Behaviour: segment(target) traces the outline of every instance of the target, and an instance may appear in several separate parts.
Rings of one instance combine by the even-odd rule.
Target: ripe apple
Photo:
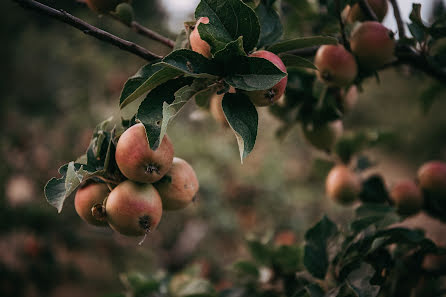
[[[74,201],[76,211],[81,218],[86,222],[93,225],[100,226],[106,226],[107,224],[105,219],[101,220],[98,216],[93,216],[93,210],[96,205],[102,205],[105,199],[110,192],[107,186],[103,183],[90,183],[82,186],[77,190]]]
[[[332,150],[337,141],[341,136],[343,132],[343,125],[341,120],[337,120],[320,125],[302,125],[303,134],[308,142],[316,148],[328,152]]]
[[[164,210],[176,210],[184,208],[193,200],[199,188],[199,183],[194,170],[185,160],[175,157],[172,166],[163,178],[154,185],[158,191],[161,197]]]
[[[203,17],[199,18],[194,28],[189,37],[190,45],[192,50],[208,58],[211,58],[211,49],[209,44],[201,38],[198,30],[198,26],[200,23],[207,24],[209,23],[209,18],[207,17]]]
[[[359,64],[367,69],[372,70],[377,69],[392,61],[394,57],[395,45],[395,41],[393,37],[393,32],[388,29],[378,22],[368,21],[358,26],[352,33],[350,41],[352,51],[356,56],[358,58]]]
[[[216,121],[218,123],[225,127],[229,126],[229,125],[226,119],[222,106],[222,101],[224,96],[223,94],[219,95],[218,94],[214,94],[211,98],[209,102],[209,110],[212,116]]]
[[[378,18],[379,22],[382,22],[387,13],[388,9],[388,0],[367,0],[368,3],[370,7]],[[352,6],[346,20],[351,23],[353,23],[356,21],[364,21],[368,20],[362,9],[358,3],[357,3]]]
[[[107,199],[105,207],[107,215],[107,220],[111,228],[122,234],[130,236],[137,236],[146,234],[157,227],[160,221],[162,214],[162,204],[160,196],[158,192],[152,184],[139,184],[128,180],[123,182],[113,189]]]
[[[349,52],[340,44],[338,45],[324,45],[319,48],[316,54],[314,62],[315,65],[318,69],[317,75],[319,79],[331,87],[337,86],[338,87],[344,87],[349,85],[353,82],[357,75],[357,65],[354,56]]]
[[[295,233],[291,230],[282,230],[284,231],[280,231],[274,238],[274,244],[277,246],[291,246],[296,243],[296,237]]]
[[[246,93],[254,105],[259,106],[268,106],[274,103],[280,99],[284,93],[287,85],[288,77],[284,76],[276,85],[269,89],[264,90],[250,91]],[[265,59],[269,61],[279,68],[282,72],[287,73],[286,67],[282,61],[278,56],[271,52],[262,50],[250,54],[250,57],[256,57]]]
[[[116,149],[115,158],[118,166],[124,176],[133,181],[145,183],[152,183],[161,179],[171,167],[174,154],[173,146],[168,136],[166,134],[165,136],[156,150],[151,150],[147,138],[145,129],[143,124],[139,123],[126,130],[120,137]]]
[[[87,5],[92,11],[100,13],[103,12],[103,13],[113,11],[118,4],[120,2],[117,0],[84,0]]]
[[[361,183],[359,178],[354,172],[344,165],[337,165],[330,171],[326,179],[326,192],[327,196],[336,202],[343,205],[352,204],[350,203],[354,202],[360,193],[361,189]]]
[[[405,180],[396,184],[392,189],[390,193],[390,197],[395,204],[398,213],[404,215],[411,215],[415,214],[420,211],[423,206],[423,195],[419,187],[413,181],[409,180]]]
[[[438,197],[446,197],[446,162],[438,161],[431,161],[424,164],[419,168],[418,173],[418,179],[420,187],[427,192],[432,195]]]

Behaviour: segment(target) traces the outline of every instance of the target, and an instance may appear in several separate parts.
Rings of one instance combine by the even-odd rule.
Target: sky
[[[193,14],[194,10],[198,4],[200,0],[161,0],[162,5],[164,6],[168,16],[168,27],[173,32],[179,32],[183,27],[183,22],[187,20],[193,20]],[[422,15],[425,20],[430,13],[432,8],[433,0],[420,0],[416,1],[406,0],[397,0],[403,18],[406,22],[409,20],[409,16],[412,7],[412,3],[422,3]],[[389,11],[383,22],[386,27],[396,32],[397,28],[393,15],[392,7],[389,2]],[[446,0],[442,0],[446,3]]]

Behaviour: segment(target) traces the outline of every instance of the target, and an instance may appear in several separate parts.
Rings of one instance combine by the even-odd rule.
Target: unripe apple
[[[382,21],[386,15],[388,10],[388,0],[367,0],[368,3],[370,7],[377,17],[380,23]],[[355,22],[356,21],[364,21],[368,20],[362,9],[358,3],[357,3],[353,5],[353,6],[350,10],[350,11],[347,17],[347,21],[351,23]]]
[[[275,236],[274,240],[274,244],[277,246],[290,246],[296,243],[296,236],[294,232],[290,230],[285,230],[280,232]]]
[[[196,52],[208,58],[212,57],[211,56],[211,49],[209,44],[201,38],[198,30],[198,26],[200,23],[207,24],[209,23],[209,18],[207,17],[202,17],[198,19],[198,20],[193,31],[191,33],[189,38],[190,42],[191,49]]]
[[[116,149],[115,158],[118,166],[124,176],[133,181],[145,183],[152,183],[161,179],[171,167],[174,154],[173,146],[168,136],[166,134],[165,136],[156,150],[151,150],[147,138],[145,129],[143,124],[139,123],[126,130],[120,137]]]
[[[423,195],[421,191],[417,185],[413,181],[409,180],[405,180],[398,183],[393,187],[390,193],[390,197],[395,204],[398,213],[404,215],[411,215],[415,214],[420,211],[423,206]]]
[[[89,183],[91,184],[86,184],[78,189],[75,196],[74,202],[76,211],[81,218],[86,222],[93,225],[100,226],[106,226],[107,224],[105,219],[101,220],[99,216],[93,216],[94,207],[97,205],[102,205],[105,199],[110,192],[107,186],[103,183]]]
[[[246,93],[254,105],[259,106],[268,106],[274,103],[280,99],[284,93],[287,85],[288,77],[284,76],[276,85],[269,89],[264,90],[250,91]],[[263,50],[254,52],[249,57],[254,57],[263,58],[269,61],[279,68],[282,72],[287,73],[286,67],[283,62],[278,56],[271,52]]]
[[[343,125],[341,120],[337,120],[320,125],[302,125],[303,134],[308,142],[316,148],[330,153],[337,141],[341,136],[343,132]]]
[[[319,48],[316,54],[314,62],[315,65],[318,69],[317,75],[319,79],[331,87],[335,86],[340,87],[344,87],[349,85],[353,82],[357,75],[357,64],[353,55],[349,52],[340,44],[338,45],[324,45]]]
[[[341,89],[340,92],[339,102],[342,108],[342,113],[347,113],[351,112],[354,107],[357,103],[358,99],[358,91],[357,86],[353,85],[345,91],[344,89]]]
[[[222,106],[222,100],[224,96],[223,94],[219,95],[218,94],[214,94],[211,98],[209,102],[209,110],[212,116],[216,121],[217,122],[223,126],[227,126],[229,125],[226,119]]]
[[[171,168],[161,180],[154,185],[158,191],[161,197],[164,210],[176,210],[184,208],[193,200],[199,188],[199,183],[194,170],[185,160],[175,157]]]
[[[360,193],[361,189],[361,183],[359,177],[351,170],[347,167],[343,165],[337,165],[330,171],[326,179],[326,192],[327,196],[336,202],[344,205],[351,204],[357,198]]]
[[[418,181],[421,188],[430,194],[437,197],[442,197],[446,198],[446,162],[438,161],[431,161],[424,164],[419,168],[418,173]]]
[[[133,236],[137,236],[146,234],[157,227],[160,221],[162,214],[162,202],[159,194],[153,185],[149,184],[139,184],[128,180],[123,182],[113,189],[107,199],[105,207],[107,215],[107,220],[111,228],[124,235]]]
[[[117,0],[85,0],[86,3],[89,8],[94,11],[99,13],[102,12],[106,12],[113,11],[118,4],[120,2]]]
[[[360,65],[370,70],[377,69],[392,61],[394,57],[395,46],[394,33],[378,22],[368,21],[358,26],[352,33],[350,43],[352,51],[357,57]]]

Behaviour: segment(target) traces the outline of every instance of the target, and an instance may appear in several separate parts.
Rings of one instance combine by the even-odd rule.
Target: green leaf
[[[223,99],[222,104],[223,109],[226,118],[237,139],[240,153],[241,161],[243,164],[243,159],[251,152],[254,147],[257,135],[258,121],[258,117],[257,110],[246,95],[239,93],[234,94],[226,93]]]
[[[277,84],[280,80],[287,75],[279,69],[271,62],[263,58],[239,56],[233,59],[230,65],[225,69],[226,75],[224,79],[228,84],[236,88],[247,91],[264,90],[271,88]]]
[[[329,264],[328,247],[328,243],[331,238],[338,234],[337,226],[330,220],[324,216],[322,220],[318,222],[315,226],[308,230],[305,235],[306,245],[305,243],[304,260],[304,264],[308,271],[315,277],[321,279],[325,277]]]
[[[357,297],[375,297],[379,294],[380,287],[376,285],[371,285],[370,282],[375,273],[374,269],[371,265],[366,263],[362,263],[360,267],[349,274],[346,281],[348,285],[353,291]]]
[[[243,48],[243,37],[239,37],[238,39],[230,42],[221,50],[215,53],[214,58],[215,61],[223,68],[225,68],[227,64],[232,62],[230,61],[236,57],[242,56],[246,56],[246,54]]]
[[[303,258],[303,249],[299,246],[280,246],[275,250],[274,255],[272,259],[275,267],[279,268],[281,272],[288,273],[292,273],[300,270]]]
[[[247,245],[251,255],[257,262],[268,265],[270,264],[273,256],[273,251],[267,245],[260,242],[256,240],[250,240],[252,241],[248,241]]]
[[[383,178],[379,175],[373,175],[368,178],[362,183],[362,188],[360,196],[362,202],[375,203],[384,203],[390,200],[389,195],[384,182]]]
[[[175,94],[178,90],[187,85],[192,83],[194,79],[191,77],[182,77],[168,81],[160,85],[151,91],[143,101],[139,107],[136,117],[144,124],[151,149],[154,150],[159,146],[160,142],[161,128],[163,124],[163,115],[164,103],[171,104],[175,101]]]
[[[120,100],[120,108],[123,108],[132,102],[136,100],[147,92],[167,81],[182,74],[182,72],[176,69],[168,67],[164,67],[159,64],[154,65],[150,64],[142,68],[134,77],[133,77],[126,83],[122,92]]]
[[[314,283],[304,287],[309,297],[324,297],[325,295],[325,293],[323,289],[317,284]]]
[[[306,59],[299,56],[287,54],[281,54],[280,57],[287,68],[290,67],[297,67],[308,68],[317,70],[317,67],[310,61]]]
[[[260,30],[259,22],[255,13],[251,8],[239,0],[201,0],[195,11],[195,18],[206,17],[210,18],[208,24],[199,23],[198,30],[201,38],[210,44],[212,53],[215,53],[224,48],[226,44],[242,36],[245,51],[249,52],[256,46],[259,38]]]
[[[233,266],[236,271],[240,274],[246,276],[254,277],[256,280],[259,276],[259,272],[258,268],[254,263],[247,261],[238,261],[240,262],[236,262]]]
[[[328,36],[314,36],[312,37],[306,37],[289,40],[284,41],[274,44],[267,48],[267,50],[277,54],[280,53],[298,49],[315,46],[318,46],[326,44],[336,44],[339,42],[336,38]]]
[[[176,297],[199,297],[214,296],[215,292],[211,283],[205,279],[197,278],[193,278],[186,281],[179,286],[174,292],[170,292]]]
[[[170,53],[170,54],[164,57],[160,65],[164,65],[180,71],[189,75],[196,77],[214,77],[219,74],[219,70],[217,65],[213,61],[206,58],[202,55],[196,52],[190,50],[184,49],[180,49]]]
[[[259,48],[266,46],[275,42],[280,39],[283,33],[283,27],[279,16],[272,5],[275,2],[269,3],[264,3],[269,1],[264,1],[259,4],[255,10],[259,20],[260,26],[260,37],[257,46]]]

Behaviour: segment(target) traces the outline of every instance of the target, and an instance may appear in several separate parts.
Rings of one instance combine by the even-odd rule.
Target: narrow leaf
[[[314,36],[312,37],[306,37],[289,40],[284,41],[276,43],[267,48],[269,52],[270,51],[274,53],[280,53],[307,47],[317,46],[327,44],[336,44],[339,42],[336,38],[328,36]]]
[[[308,68],[317,70],[317,68],[312,62],[307,59],[303,58],[299,56],[287,54],[281,54],[280,57],[287,68],[290,67],[297,67]]]
[[[163,58],[162,62],[158,65],[164,65],[180,71],[195,77],[213,77],[219,75],[218,66],[214,62],[206,58],[202,55],[196,52],[189,50],[185,49],[181,49],[171,52],[170,54]]]

